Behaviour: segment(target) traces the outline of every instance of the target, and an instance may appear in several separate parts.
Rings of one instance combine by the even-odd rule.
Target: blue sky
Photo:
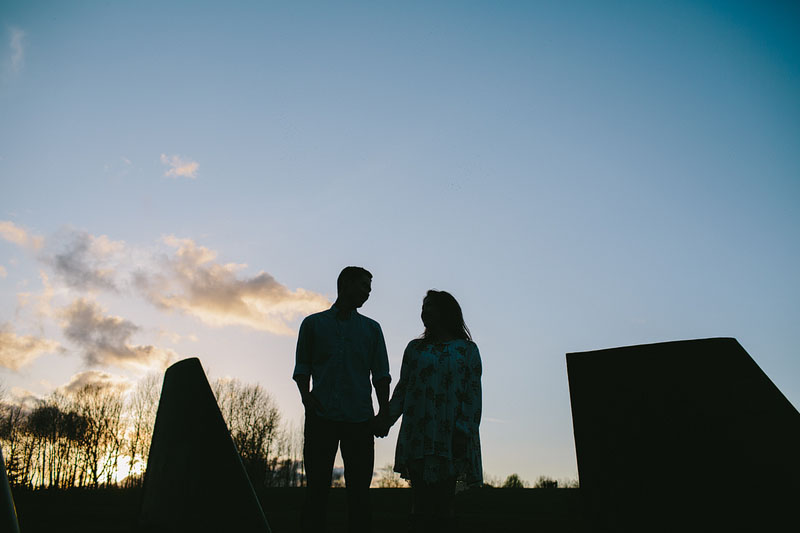
[[[335,276],[347,264],[363,265],[374,273],[373,294],[362,312],[382,322],[394,374],[406,343],[421,332],[420,305],[427,288],[450,290],[460,302],[484,359],[484,463],[489,475],[577,477],[564,353],[633,344],[715,336],[735,336],[796,407],[799,403],[800,243],[800,10],[794,3],[722,2],[421,2],[417,3],[213,2],[5,2],[0,7],[0,317],[3,339],[0,379],[10,392],[44,395],[91,370],[132,380],[169,359],[198,355],[212,374],[259,382],[273,393],[287,419],[300,421],[301,404],[290,379],[296,330],[303,315],[335,298]],[[397,430],[377,443],[377,466],[391,462]]]

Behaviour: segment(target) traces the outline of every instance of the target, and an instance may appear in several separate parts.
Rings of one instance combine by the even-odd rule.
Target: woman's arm
[[[454,443],[454,453],[463,452],[463,448],[473,435],[477,435],[479,428],[482,412],[482,391],[481,384],[482,366],[479,351],[476,344],[472,344],[465,357],[465,366],[464,387],[462,392],[459,396],[459,403],[456,413]]]
[[[393,392],[392,397],[389,403],[386,422],[390,428],[395,423],[402,413],[405,401],[405,397],[415,357],[414,341],[411,341],[407,346],[404,352],[401,368],[400,378]]]

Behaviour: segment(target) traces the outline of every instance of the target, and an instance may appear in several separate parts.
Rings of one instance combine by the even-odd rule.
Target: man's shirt
[[[296,363],[292,377],[310,374],[313,384],[312,392],[322,405],[322,410],[318,415],[329,420],[351,422],[362,422],[370,419],[373,415],[371,376],[373,385],[378,380],[390,377],[388,357],[381,328],[377,322],[353,310],[345,319],[337,318],[338,309],[334,305],[329,310],[307,316],[300,326],[296,352]]]

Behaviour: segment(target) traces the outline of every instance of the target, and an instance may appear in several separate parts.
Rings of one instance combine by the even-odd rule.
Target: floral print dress
[[[406,479],[422,474],[425,482],[432,483],[453,477],[470,485],[482,483],[482,467],[479,430],[481,415],[481,360],[477,345],[471,341],[459,339],[437,344],[428,343],[416,338],[409,343],[404,353],[400,378],[389,404],[390,421],[394,423],[402,413],[403,418],[397,443],[394,469]]]

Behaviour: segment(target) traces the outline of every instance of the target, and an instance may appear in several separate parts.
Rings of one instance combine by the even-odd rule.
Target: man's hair
[[[345,287],[349,286],[354,282],[365,276],[372,280],[372,274],[367,270],[361,267],[353,266],[347,266],[340,273],[337,280],[337,291],[341,291]]]

